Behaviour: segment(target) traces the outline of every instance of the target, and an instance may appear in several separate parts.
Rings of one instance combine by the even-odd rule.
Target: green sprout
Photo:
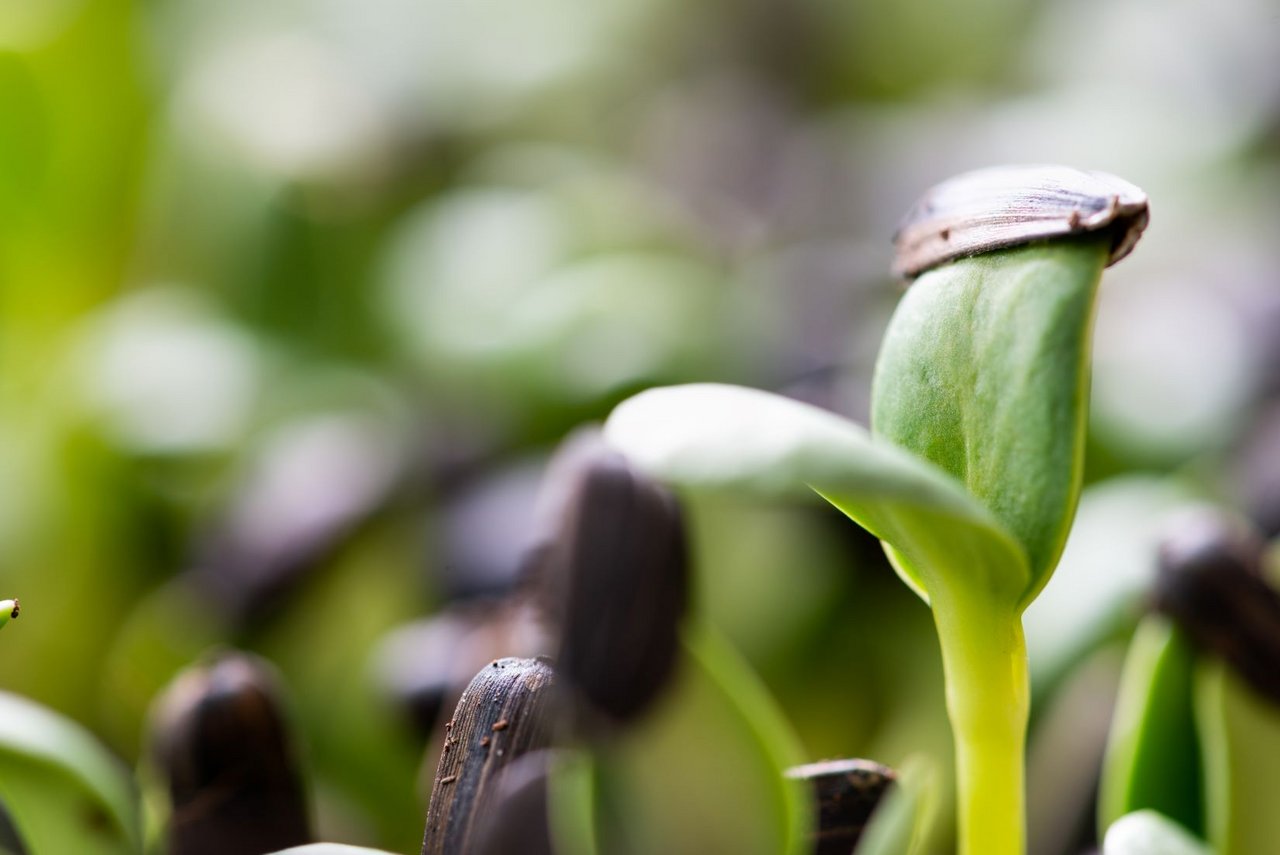
[[[19,617],[20,610],[19,601],[17,598],[0,600],[0,628],[3,628],[11,619],[15,619]]]
[[[650,390],[621,403],[606,424],[606,438],[653,474],[689,488],[763,491],[787,496],[815,491],[881,540],[898,575],[932,607],[944,663],[947,707],[956,743],[960,855],[1021,855],[1025,848],[1024,751],[1029,704],[1029,677],[1021,614],[1048,581],[1062,550],[1080,493],[1089,382],[1089,350],[1095,294],[1104,267],[1129,252],[1146,222],[1145,196],[1117,178],[1056,168],[978,172],[943,185],[921,204],[899,238],[898,270],[919,276],[908,289],[890,324],[876,364],[872,405],[873,433],[833,414],[768,393],[722,385],[693,385]],[[940,244],[959,246],[964,254],[954,258]],[[1010,240],[999,231],[1017,220]]]

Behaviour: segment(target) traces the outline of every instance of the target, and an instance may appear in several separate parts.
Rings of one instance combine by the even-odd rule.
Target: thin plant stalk
[[[1019,615],[1005,606],[970,602],[962,607],[935,598],[933,609],[941,644],[946,686],[946,700],[956,746],[958,794],[959,855],[1023,855],[1025,836],[1025,735],[1030,704],[1029,677],[1025,640]],[[987,612],[985,621],[973,620],[979,610]]]

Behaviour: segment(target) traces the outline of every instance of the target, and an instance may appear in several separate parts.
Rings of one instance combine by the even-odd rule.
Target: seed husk
[[[786,774],[789,779],[806,781],[812,789],[818,808],[818,820],[814,830],[814,855],[848,855],[857,843],[883,795],[896,780],[896,773],[889,767],[865,759],[840,759],[817,762],[789,768]]]
[[[548,660],[508,658],[496,660],[480,670],[466,689],[446,729],[448,736],[438,764],[427,817],[422,855],[456,855],[473,852],[477,831],[483,826],[486,807],[492,804],[503,769],[523,755],[549,746],[555,718],[555,676]]]
[[[1113,264],[1130,253],[1149,222],[1147,194],[1132,184],[1108,173],[1051,165],[1009,165],[976,170],[959,175],[933,186],[910,210],[894,235],[895,255],[892,267],[896,275],[912,278],[932,268],[958,258],[1029,243],[1091,232],[1110,231],[1114,235],[1108,264]]]
[[[557,671],[575,701],[575,724],[584,732],[629,722],[649,708],[671,677],[678,657],[680,627],[688,605],[689,577],[685,528],[680,506],[673,493],[634,469],[625,458],[595,438],[579,440],[553,469],[551,478],[567,481],[567,497],[555,540],[545,552],[540,571],[553,624],[558,624]]]
[[[168,831],[168,855],[252,855],[311,842],[309,816],[301,772],[280,699],[280,690],[273,669],[262,660],[242,653],[230,653],[184,671],[168,687],[155,708],[152,723],[153,751],[168,783],[172,810]]]
[[[1263,543],[1256,533],[1240,521],[1215,513],[1207,512],[1185,517],[1163,541],[1159,550],[1157,583],[1154,594],[1154,608],[1173,619],[1199,649],[1223,658],[1254,690],[1280,705],[1280,594],[1262,576]]]

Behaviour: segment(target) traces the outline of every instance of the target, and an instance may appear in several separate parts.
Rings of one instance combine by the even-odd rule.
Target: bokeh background
[[[1142,595],[1149,559],[1127,545],[1184,492],[1229,503],[1280,530],[1280,6],[1272,0],[949,0],[709,0],[280,0],[8,0],[0,5],[0,594],[22,597],[24,617],[0,638],[0,682],[86,723],[130,764],[142,758],[147,705],[173,673],[215,645],[244,645],[277,663],[289,688],[324,837],[414,852],[422,831],[425,728],[405,713],[405,665],[392,632],[458,602],[509,590],[536,535],[535,497],[545,457],[567,432],[649,384],[725,380],[787,392],[865,421],[872,359],[901,286],[887,274],[894,223],[924,187],[963,169],[1004,162],[1059,162],[1116,172],[1150,193],[1153,222],[1137,253],[1107,275],[1099,310],[1088,480],[1097,483],[1061,571],[1027,621],[1041,700],[1080,673],[1073,702],[1104,722],[1115,664],[1097,644]],[[732,639],[778,699],[811,757],[864,755],[895,764],[916,752],[950,762],[937,655],[927,612],[886,569],[876,547],[828,511],[718,502],[695,504],[700,609]]]

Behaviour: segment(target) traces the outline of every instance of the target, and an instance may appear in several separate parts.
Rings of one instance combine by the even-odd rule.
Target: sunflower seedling
[[[1143,618],[1129,646],[1103,771],[1098,817],[1103,828],[1134,812],[1155,811],[1208,842],[1217,855],[1242,855],[1271,850],[1280,832],[1280,822],[1269,798],[1280,783],[1280,598],[1263,574],[1264,540],[1244,522],[1221,512],[1202,509],[1182,515],[1161,542],[1152,613]]]
[[[696,385],[650,390],[621,403],[606,424],[606,438],[644,469],[689,488],[746,489],[782,495],[818,493],[881,540],[899,576],[932,607],[943,656],[948,711],[956,743],[960,855],[1021,855],[1024,848],[1024,746],[1029,703],[1028,672],[1021,614],[1048,580],[1060,554],[1077,504],[1082,475],[1094,297],[1104,267],[1130,252],[1148,221],[1145,195],[1116,177],[1058,167],[1007,167],[966,174],[936,187],[917,204],[898,233],[897,271],[915,277],[890,323],[876,365],[872,397],[872,433],[836,415],[763,392],[730,386]]]

